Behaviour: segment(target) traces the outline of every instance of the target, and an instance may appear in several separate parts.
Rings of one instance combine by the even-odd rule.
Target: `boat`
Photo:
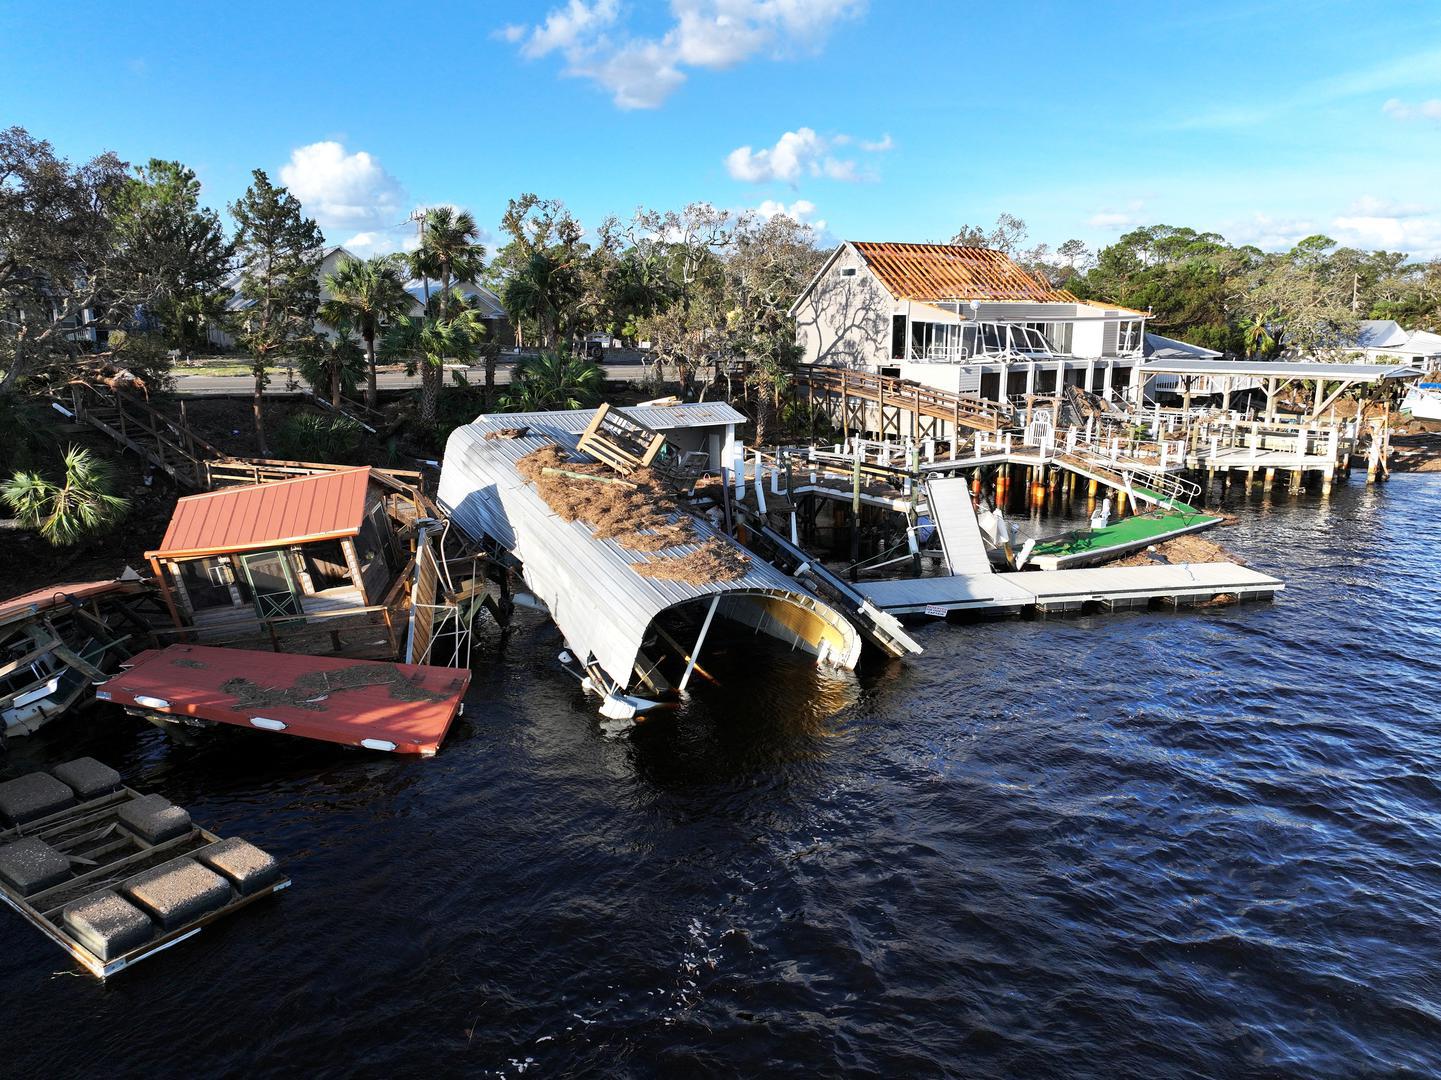
[[[1414,384],[1408,391],[1401,404],[1400,411],[1418,420],[1441,420],[1441,380]]]
[[[109,581],[95,581],[55,585],[0,601],[0,738],[30,734],[87,697],[86,690],[105,680],[138,648],[150,643],[150,610],[154,607],[153,590],[137,577]]]

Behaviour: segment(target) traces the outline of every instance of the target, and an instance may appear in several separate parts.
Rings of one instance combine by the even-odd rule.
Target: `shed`
[[[360,466],[274,482],[223,489],[180,499],[160,547],[146,554],[164,588],[176,627],[194,630],[202,640],[229,640],[273,636],[275,628],[321,623],[337,633],[353,626],[335,619],[368,614],[359,624],[374,627],[384,622],[392,654],[396,640],[390,611],[407,558],[388,509],[389,489],[373,482],[372,469]],[[359,643],[336,637],[335,651],[347,651]],[[373,634],[365,635],[367,647],[376,641]]]

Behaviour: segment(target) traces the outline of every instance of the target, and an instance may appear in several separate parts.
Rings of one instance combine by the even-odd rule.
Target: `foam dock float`
[[[372,750],[429,756],[435,754],[455,717],[460,714],[471,673],[458,669],[179,644],[138,654],[131,666],[96,690],[97,699],[123,706],[127,712],[158,723],[197,727],[222,724],[313,739]]]
[[[157,794],[142,795],[123,785],[119,773],[91,758],[80,758],[45,772],[30,773],[0,785],[0,898],[63,948],[93,974],[103,979],[195,935],[210,923],[291,885],[274,858],[243,838],[221,838],[193,823],[188,812]]]

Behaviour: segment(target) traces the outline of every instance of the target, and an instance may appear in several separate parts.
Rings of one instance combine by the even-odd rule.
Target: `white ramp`
[[[947,565],[952,575],[990,573],[992,569],[971,498],[969,479],[962,477],[932,479],[927,482],[927,493],[931,517],[937,528]]]

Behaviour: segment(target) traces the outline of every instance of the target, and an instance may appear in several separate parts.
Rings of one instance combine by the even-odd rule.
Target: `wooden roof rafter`
[[[1081,303],[1079,298],[1067,290],[1053,288],[1029,273],[1001,252],[984,248],[955,245],[853,242],[853,246],[883,285],[897,298],[931,302],[981,300]]]

